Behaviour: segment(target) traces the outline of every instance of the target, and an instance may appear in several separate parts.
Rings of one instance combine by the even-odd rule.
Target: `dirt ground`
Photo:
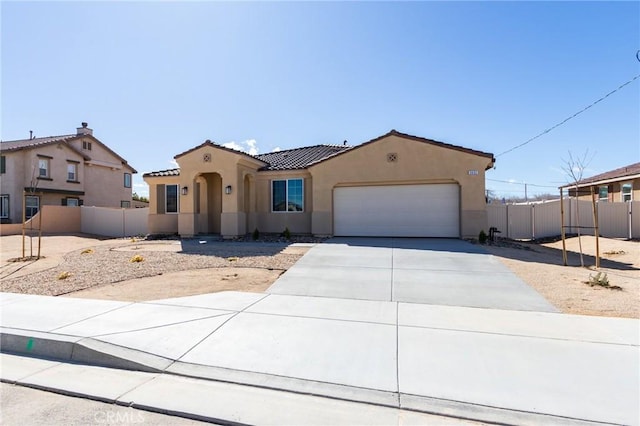
[[[640,242],[614,239],[599,238],[601,265],[600,269],[595,269],[596,238],[591,236],[582,236],[581,240],[585,267],[580,266],[578,237],[567,239],[568,262],[569,266],[563,266],[562,241],[540,244],[513,242],[502,242],[494,246],[489,245],[485,247],[523,280],[534,288],[550,302],[564,313],[601,316],[640,318]],[[622,290],[614,290],[599,286],[591,286],[585,283],[599,271],[607,274],[610,286],[619,286]]]
[[[150,277],[136,279],[94,287],[68,294],[69,297],[126,301],[146,301],[225,291],[263,292],[280,276],[283,271],[258,268],[210,268],[204,269],[176,272]]]

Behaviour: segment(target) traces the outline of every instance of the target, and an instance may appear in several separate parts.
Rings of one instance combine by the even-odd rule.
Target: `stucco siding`
[[[9,196],[9,217],[3,221],[15,223],[16,222],[21,222],[22,218],[22,195],[24,188],[21,178],[24,174],[24,152],[3,152],[2,155],[5,156],[6,172],[0,176],[0,194]]]
[[[83,158],[73,151],[61,144],[55,144],[24,152],[23,178],[22,179],[25,187],[30,185],[34,178],[37,189],[43,189],[73,191],[84,191],[84,180],[85,176],[82,163]],[[78,175],[77,182],[68,182],[67,175],[67,166],[69,161],[73,161],[77,166],[77,171]],[[48,178],[38,178],[39,174],[38,163],[40,159],[48,160],[49,168],[49,174]]]
[[[85,167],[85,188],[84,205],[88,206],[105,207],[121,207],[121,201],[131,201],[132,193],[132,187],[128,188],[124,187],[124,172],[131,173],[128,169],[113,170],[109,168],[101,166],[94,165]]]
[[[257,227],[261,232],[276,233],[282,233],[287,227],[291,233],[300,234],[312,234],[311,219],[313,208],[313,193],[312,180],[309,174],[306,170],[293,170],[284,172],[264,172],[259,175],[256,182],[257,209],[256,213]],[[303,208],[303,212],[272,212],[272,182],[275,180],[285,180],[287,179],[303,179],[304,197]]]
[[[312,229],[314,234],[333,234],[332,211],[332,189],[338,186],[354,186],[400,184],[457,183],[461,186],[460,199],[461,233],[465,236],[477,236],[480,229],[486,229],[487,219],[485,207],[485,169],[492,160],[488,158],[461,151],[417,141],[409,140],[392,135],[376,142],[347,152],[309,168],[313,178],[313,195],[314,215]],[[389,156],[396,159],[391,162]]]
[[[632,201],[640,201],[640,178],[634,179],[626,179],[601,185],[593,185],[593,189],[596,199],[599,200],[599,186],[608,186],[608,195],[607,202],[623,202],[621,190],[624,183],[632,183]],[[590,186],[584,186],[579,189],[579,200],[591,201]],[[570,187],[566,189],[570,196],[574,196],[575,192],[573,188]]]

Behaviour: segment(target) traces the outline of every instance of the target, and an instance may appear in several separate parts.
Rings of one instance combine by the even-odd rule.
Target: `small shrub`
[[[481,230],[478,237],[478,240],[480,244],[485,244],[487,241],[487,235],[484,230]]]
[[[59,280],[64,280],[70,277],[71,277],[72,274],[71,273],[67,271],[64,271],[60,273],[57,278]]]
[[[81,254],[83,255],[86,254],[93,254],[94,252],[95,251],[91,248],[87,248],[87,249],[82,250]]]
[[[260,234],[258,228],[255,228],[255,229],[252,234],[252,239],[254,240],[258,240],[260,238]]]
[[[291,233],[287,226],[282,234],[283,237],[288,240],[291,238]]]
[[[131,263],[137,263],[142,262],[144,261],[144,257],[140,255],[134,255],[130,260]]]
[[[592,287],[596,286],[600,286],[606,288],[614,290],[622,290],[621,286],[611,286],[608,277],[606,273],[602,272],[599,272],[594,275],[589,274],[589,279],[586,283]]]

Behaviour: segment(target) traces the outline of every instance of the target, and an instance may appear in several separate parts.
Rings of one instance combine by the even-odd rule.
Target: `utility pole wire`
[[[545,130],[539,134],[520,144],[495,156],[498,157],[511,152],[530,143],[531,142],[548,133],[584,112],[598,103],[604,100],[611,95],[640,78],[640,74],[639,74],[602,97],[576,113],[555,125]],[[640,51],[639,50],[636,56],[640,62]]]

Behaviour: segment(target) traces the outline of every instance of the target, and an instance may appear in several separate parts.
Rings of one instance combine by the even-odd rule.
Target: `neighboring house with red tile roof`
[[[487,216],[485,202],[485,172],[496,162],[492,154],[393,131],[357,146],[337,145],[316,145],[257,155],[251,155],[215,144],[209,140],[174,157],[180,168],[147,173],[143,177],[149,185],[150,200],[149,233],[176,233],[184,237],[200,234],[218,234],[230,238],[244,235],[257,229],[261,232],[280,233],[286,229],[295,234],[358,236],[477,237],[480,230],[487,230]]]
[[[82,123],[75,134],[33,138],[21,140],[0,142],[0,210],[2,223],[21,223],[23,216],[23,195],[26,209],[25,214],[27,219],[36,214],[42,205],[59,205],[76,206],[81,205],[107,207],[131,207],[132,195],[132,174],[137,173],[127,161],[94,136],[87,123]]]
[[[591,199],[591,191],[592,187],[598,201],[609,202],[617,202],[640,201],[640,163],[635,163],[580,180],[576,183],[567,184],[560,188],[567,188],[571,197],[575,195],[577,185],[579,197],[583,199]]]

